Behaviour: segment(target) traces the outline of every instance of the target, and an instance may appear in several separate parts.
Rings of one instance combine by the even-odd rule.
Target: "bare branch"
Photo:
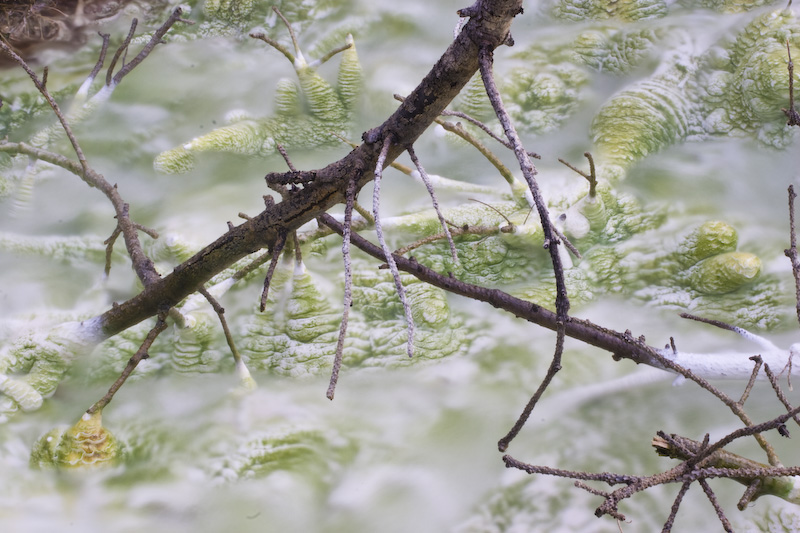
[[[795,281],[796,293],[796,312],[800,323],[800,259],[798,256],[796,236],[795,213],[794,201],[797,196],[792,184],[788,188],[789,215],[790,225],[790,248],[785,250],[784,253],[790,260]]]
[[[570,305],[566,288],[562,263],[557,247],[558,241],[554,236],[548,210],[535,179],[536,170],[528,156],[505,108],[493,77],[493,50],[487,47],[481,47],[479,54],[479,67],[489,99],[502,125],[508,139],[511,144],[529,188],[541,220],[545,240],[544,245],[550,254],[556,281],[556,300],[555,304],[558,317],[556,331],[557,335],[555,352],[549,369],[541,385],[526,406],[517,422],[508,434],[499,441],[498,447],[501,451],[505,450],[524,424],[536,403],[557,372],[561,369],[561,358],[564,344],[565,326]]]
[[[348,185],[346,200],[343,233],[342,252],[344,267],[345,282],[342,318],[329,385],[326,396],[329,400],[333,400],[343,356],[343,349],[348,325],[349,313],[352,303],[352,270],[350,248],[352,225],[352,214],[355,202],[356,184],[352,179]]]
[[[172,12],[169,18],[156,30],[151,38],[134,59],[124,65],[113,78],[112,82],[107,84],[118,85],[126,75],[130,73],[135,68],[151,53],[155,46],[162,43],[162,39],[173,25],[177,22],[192,24],[194,22],[180,18],[183,13],[181,7],[176,7]]]
[[[719,519],[723,527],[727,533],[733,533],[732,525],[730,523],[720,505],[714,493],[708,483],[705,479],[701,479],[698,481],[709,500],[712,504]]]
[[[271,261],[267,273],[265,277],[263,289],[260,300],[260,311],[264,312],[266,308],[266,304],[268,296],[270,284],[281,253],[286,243],[286,234],[280,233],[272,248],[271,255]]]
[[[293,172],[298,172],[291,161],[283,145],[279,143],[276,146],[277,150],[284,159],[289,169]]]
[[[788,59],[788,63],[787,67],[789,76],[789,109],[781,109],[788,118],[787,126],[800,126],[800,115],[795,108],[793,89],[793,75],[794,65],[791,56],[790,43],[787,38],[786,44]],[[791,0],[790,1],[791,6]]]
[[[492,138],[507,148],[513,150],[513,145],[508,141],[495,134],[486,124],[465,113],[457,111],[447,110],[442,112],[442,116],[452,116],[466,120],[479,128]],[[538,153],[527,151],[528,156],[537,159],[541,159],[541,157]]]
[[[111,60],[110,64],[106,73],[106,85],[109,86],[113,83],[113,72],[116,65],[120,58],[127,49],[135,33],[136,28],[138,24],[138,18],[133,18],[127,35],[121,44],[117,49]]]
[[[167,313],[166,311],[159,314],[156,324],[150,331],[136,353],[131,357],[122,373],[105,395],[85,412],[90,415],[104,408],[110,403],[116,393],[122,386],[141,361],[149,357],[148,351],[160,333],[167,329],[166,318]]]
[[[272,8],[274,12],[278,15],[283,22],[287,29],[289,33],[296,53],[300,56],[300,50],[296,35],[291,25],[288,21],[276,6],[273,6]]]
[[[415,153],[413,146],[408,146],[407,150],[423,181],[431,197],[432,203],[450,247],[451,255],[455,268],[460,268],[460,263],[454,242],[439,206],[433,186],[424,168]]]
[[[281,53],[293,64],[295,63],[296,59],[294,55],[286,48],[283,45],[267,36],[263,33],[253,33],[249,34],[250,37],[256,39],[261,40],[265,42]]]
[[[749,358],[755,362],[754,366],[753,371],[751,375],[739,401],[739,405],[743,406],[748,398],[751,391],[754,385],[763,362],[762,358],[759,356],[754,356]]]
[[[783,404],[787,411],[791,412],[794,409],[779,385],[777,378],[768,365],[764,365],[764,369],[770,383],[774,390],[779,401]],[[791,418],[800,426],[800,420],[796,415]]]
[[[590,173],[588,174],[582,171],[560,157],[558,161],[566,166],[586,179],[590,183],[589,197],[593,199],[596,195],[596,189],[597,181],[595,167],[593,158],[590,152],[585,152],[584,155],[589,162],[590,168]]]
[[[380,208],[380,189],[382,174],[385,162],[389,149],[392,144],[392,136],[388,134],[383,141],[383,145],[377,161],[374,173],[373,206],[373,214],[375,222],[375,230],[386,261],[394,279],[396,290],[403,306],[407,328],[407,352],[409,357],[413,356],[414,323],[409,303],[392,254],[385,240],[381,225],[379,208]]]
[[[685,495],[688,491],[691,485],[690,480],[682,484],[681,488],[675,498],[671,507],[670,515],[668,517],[662,529],[662,533],[667,533],[671,532],[676,517],[681,503]]]
[[[201,286],[198,290],[206,299],[210,304],[219,318],[226,340],[235,362],[235,367],[239,373],[241,378],[245,378],[249,380],[248,386],[255,387],[255,383],[252,379],[238,350],[224,315],[225,310],[213,296],[209,292],[206,288]]]
[[[98,35],[101,37],[103,41],[98,59],[93,69],[88,77],[89,83],[93,81],[99,73],[104,63],[108,48],[110,38],[110,34],[105,34],[98,32]]]

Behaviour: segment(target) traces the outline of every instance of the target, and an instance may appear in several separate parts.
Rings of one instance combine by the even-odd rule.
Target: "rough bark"
[[[100,317],[104,336],[112,336],[158,313],[161,308],[174,306],[214,276],[240,259],[265,247],[271,247],[279,234],[288,234],[322,214],[335,205],[344,201],[347,184],[355,176],[358,190],[373,179],[373,172],[383,140],[390,135],[393,142],[386,162],[387,166],[421,135],[456,96],[478,70],[479,48],[488,46],[493,49],[509,41],[510,27],[514,17],[522,11],[522,0],[478,0],[474,5],[459,12],[471,18],[451,45],[418,86],[384,123],[364,134],[364,143],[343,158],[319,170],[266,175],[267,183],[303,183],[302,188],[294,187],[287,189],[281,202],[267,207],[263,212],[229,231],[161,279],[151,284],[137,296],[112,308]]]

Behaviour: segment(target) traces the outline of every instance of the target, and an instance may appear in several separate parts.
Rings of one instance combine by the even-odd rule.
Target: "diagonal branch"
[[[88,409],[86,413],[90,415],[105,408],[125,382],[141,361],[149,357],[148,351],[160,333],[162,333],[167,327],[166,320],[167,312],[159,313],[158,319],[155,325],[150,331],[136,353],[131,357],[122,373],[105,395]]]

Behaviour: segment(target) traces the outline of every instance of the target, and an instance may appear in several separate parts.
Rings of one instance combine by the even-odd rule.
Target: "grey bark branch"
[[[238,260],[265,247],[273,246],[279,233],[288,234],[344,200],[348,182],[355,178],[357,190],[373,179],[373,173],[383,139],[390,134],[393,140],[385,164],[389,164],[421,135],[435,120],[478,70],[478,57],[481,47],[495,48],[505,43],[514,17],[521,12],[522,0],[481,0],[470,8],[471,19],[419,85],[384,123],[365,134],[364,143],[343,158],[320,170],[297,173],[312,178],[308,184],[292,193],[284,200],[227,232],[170,273],[148,285],[142,293],[104,313],[100,318],[104,336],[112,336],[156,314],[161,306],[173,306],[195,291],[197,287]],[[266,178],[269,182],[282,174],[269,174]]]

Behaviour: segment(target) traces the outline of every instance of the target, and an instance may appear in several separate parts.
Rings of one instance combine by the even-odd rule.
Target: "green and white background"
[[[339,238],[327,237],[304,246],[306,272],[296,275],[290,264],[278,271],[266,315],[256,311],[262,278],[255,276],[220,299],[259,388],[243,395],[215,317],[200,310],[191,330],[169,329],[104,413],[104,425],[124,444],[126,460],[116,468],[70,471],[30,468],[33,442],[56,426],[68,427],[107,390],[150,326],[150,322],[114,338],[74,364],[52,397],[34,412],[10,413],[0,427],[0,525],[4,531],[431,531],[618,531],[616,522],[592,514],[600,500],[562,481],[505,470],[496,447],[543,376],[553,351],[554,335],[488,308],[406,280],[420,331],[417,358],[406,360],[403,316],[389,276],[373,262],[357,256],[352,326],[335,402],[324,398],[341,309],[342,275]],[[568,212],[566,228],[586,257],[566,272],[576,315],[618,330],[628,329],[660,347],[673,335],[680,349],[694,352],[753,351],[743,339],[677,318],[684,310],[745,326],[786,348],[797,339],[792,280],[783,250],[788,246],[787,186],[797,180],[797,138],[779,109],[788,105],[785,41],[800,59],[800,21],[781,5],[741,2],[563,2],[529,3],[512,28],[517,45],[495,53],[503,90],[529,149],[541,154],[540,179],[555,213]],[[264,174],[286,168],[279,154],[199,154],[194,169],[182,174],[157,173],[152,163],[159,154],[224,125],[230,111],[243,110],[256,117],[274,116],[276,81],[296,76],[283,55],[245,36],[254,27],[289,43],[268,2],[210,2],[191,6],[195,27],[179,28],[75,130],[92,165],[118,186],[136,221],[159,230],[161,240],[146,245],[165,272],[226,230],[226,221],[263,210]],[[0,179],[0,364],[13,370],[15,349],[59,323],[93,316],[138,292],[119,247],[109,279],[103,279],[103,241],[113,229],[112,209],[102,197],[68,173],[48,168],[31,176],[6,157]],[[673,388],[668,380],[622,388],[613,381],[634,371],[632,363],[614,363],[608,354],[568,340],[563,370],[509,452],[521,461],[575,470],[649,474],[671,467],[649,447],[658,429],[699,439],[724,435],[740,424],[721,404],[691,384]],[[353,2],[279,2],[300,33],[300,44],[312,59],[354,34],[364,79],[350,131],[355,140],[397,106],[392,93],[407,94],[451,41],[460,2]],[[432,129],[416,148],[428,172],[494,189],[495,193],[440,192],[454,222],[501,224],[503,219],[468,198],[494,203],[519,225],[526,215],[500,176],[475,150]],[[530,238],[479,237],[459,242],[463,277],[548,304],[553,279],[535,233]],[[397,246],[433,232],[426,189],[406,175],[391,171],[383,181],[383,216],[394,217],[389,236]],[[5,70],[0,82],[2,135],[23,141],[52,122],[22,70]],[[710,220],[728,237],[706,259],[735,252],[760,258],[760,275],[754,282],[728,281],[722,265],[707,276],[725,279],[711,288],[685,237]],[[734,510],[742,487],[719,481],[712,484],[738,531],[790,531],[800,526],[800,510],[766,497],[742,513]],[[586,231],[570,224],[588,185],[556,161],[560,156],[585,169],[585,150],[595,153],[607,212],[606,225]],[[659,487],[625,502],[626,532],[660,529],[678,487]],[[78,54],[51,59],[48,86],[67,99],[94,64],[99,38],[93,37]],[[694,486],[682,506],[675,528],[680,531],[722,530],[709,503]],[[346,154],[343,145],[308,147],[299,139],[288,150],[297,168],[317,168]],[[767,384],[759,383],[747,405],[755,421],[773,418],[781,408]],[[446,245],[415,251],[420,260],[449,269]],[[772,438],[786,465],[800,461],[795,440]],[[121,17],[111,34],[123,36],[130,15],[158,22],[154,9]],[[763,461],[755,442],[739,442],[731,450]],[[338,55],[318,70],[333,85],[340,60]],[[482,102],[466,99],[457,105],[480,115]],[[730,381],[720,385],[736,397],[745,384]]]

